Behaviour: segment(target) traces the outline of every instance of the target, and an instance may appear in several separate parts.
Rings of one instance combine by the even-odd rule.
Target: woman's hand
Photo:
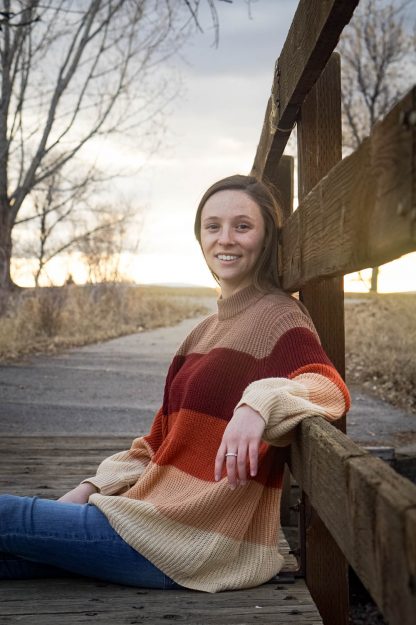
[[[87,503],[91,494],[97,492],[97,488],[91,483],[86,482],[80,484],[76,487],[58,499],[58,501],[66,503],[73,503],[82,504]]]
[[[257,474],[258,462],[258,450],[262,435],[265,427],[265,423],[259,413],[246,404],[244,404],[236,409],[232,418],[225,429],[221,444],[218,450],[215,463],[215,481],[220,480],[223,466],[225,461],[229,485],[232,490],[239,484],[244,485],[247,481],[247,459],[250,470],[250,476],[253,477]],[[237,454],[237,456],[233,455],[226,456],[227,453]]]

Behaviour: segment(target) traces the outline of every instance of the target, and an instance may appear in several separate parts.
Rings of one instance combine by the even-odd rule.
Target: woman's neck
[[[242,282],[241,284],[233,285],[225,283],[220,282],[221,294],[221,299],[225,299],[230,297],[234,295],[238,292],[252,285],[251,281]]]

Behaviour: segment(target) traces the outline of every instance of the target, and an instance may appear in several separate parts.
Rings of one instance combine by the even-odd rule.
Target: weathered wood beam
[[[416,249],[416,87],[414,87],[373,130],[371,134],[354,153],[337,164],[309,193],[284,226],[282,238],[282,284],[286,290],[296,291],[312,280],[341,275],[366,268],[380,265]]]
[[[340,61],[338,54],[332,54],[321,75],[304,100],[299,112],[297,137],[298,151],[298,191],[299,201],[303,200],[309,192],[342,158],[341,90]],[[307,496],[302,491],[302,499],[305,516],[304,528],[305,556],[305,571],[307,584],[322,616],[325,625],[347,625],[349,621],[348,614],[348,564],[342,552],[311,504]],[[343,376],[345,368],[344,337],[344,298],[342,278],[335,278],[304,286],[299,294],[301,301],[306,305],[320,337],[326,353]],[[345,431],[345,418],[337,421],[336,426]]]
[[[359,0],[300,0],[286,40],[276,66],[275,75],[272,87],[272,92],[267,105],[264,123],[253,167],[252,173],[260,178],[271,179],[291,133],[277,129],[290,129],[295,123],[299,109],[304,99],[320,75],[336,45],[344,27],[350,20]]]
[[[294,157],[287,155],[283,155],[280,160],[275,170],[273,178],[268,180],[269,183],[277,188],[279,193],[282,206],[283,222],[290,217],[293,211],[294,187]]]
[[[416,486],[395,472],[392,468],[357,445],[321,417],[314,417],[302,421],[296,441],[291,445],[291,471],[350,563],[376,602],[390,625],[413,625],[416,612]]]

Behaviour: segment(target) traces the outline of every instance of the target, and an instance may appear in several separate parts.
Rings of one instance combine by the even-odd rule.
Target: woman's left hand
[[[227,426],[224,432],[221,444],[218,450],[215,463],[215,481],[220,480],[224,463],[225,461],[229,486],[233,491],[239,484],[244,485],[247,481],[247,459],[250,470],[250,476],[253,477],[257,474],[258,462],[258,450],[262,435],[265,427],[265,423],[259,413],[246,404],[243,404],[235,410],[234,414]],[[233,455],[226,456],[227,453],[237,454],[237,456]]]

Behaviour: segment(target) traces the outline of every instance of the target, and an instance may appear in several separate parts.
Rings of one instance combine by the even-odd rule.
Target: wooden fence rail
[[[416,88],[413,88],[373,130],[371,134],[354,153],[340,161],[313,189],[287,221],[283,231],[283,245],[282,272],[284,288],[295,292],[312,280],[340,275],[385,263],[416,249],[416,126]]]
[[[304,420],[291,450],[291,470],[296,480],[308,496],[313,506],[338,544],[345,556],[375,600],[389,624],[414,625],[416,616],[416,486],[398,474],[384,462],[370,454],[319,416]]]
[[[276,168],[290,135],[285,129],[290,129],[296,123],[301,105],[322,72],[336,45],[344,27],[350,20],[359,0],[300,0],[297,10],[281,53],[278,59],[270,97],[267,105],[264,122],[258,147],[253,166],[252,173],[260,178],[273,180]]]

